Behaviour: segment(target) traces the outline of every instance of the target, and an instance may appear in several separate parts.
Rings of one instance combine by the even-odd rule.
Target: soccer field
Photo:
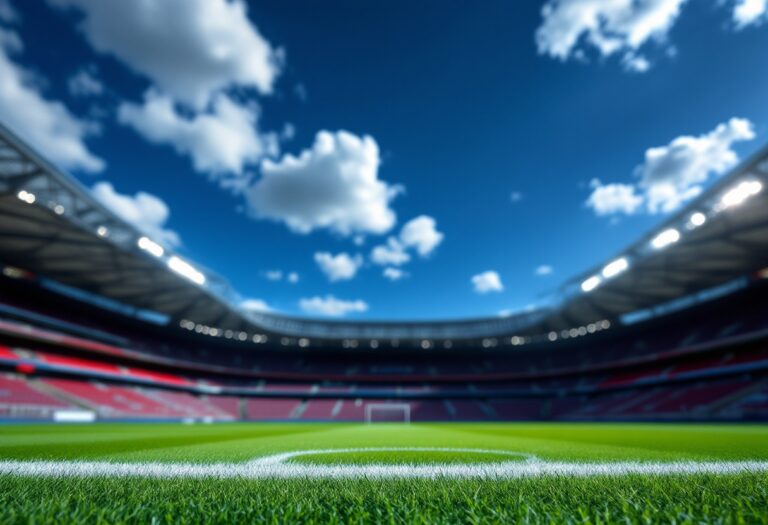
[[[10,425],[0,427],[0,523],[55,522],[123,522],[151,523],[260,521],[302,523],[374,522],[403,523],[530,522],[616,522],[739,523],[768,522],[768,427],[755,425],[518,424],[235,424],[201,425],[155,424],[103,424],[87,426]]]

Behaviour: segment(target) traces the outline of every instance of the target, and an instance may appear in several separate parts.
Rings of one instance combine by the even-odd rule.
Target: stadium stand
[[[52,419],[57,410],[88,409],[104,420],[244,420],[362,421],[370,403],[407,405],[412,421],[548,420],[767,420],[768,410],[768,204],[762,184],[768,169],[768,150],[750,159],[660,226],[622,251],[627,269],[620,275],[607,275],[599,266],[563,284],[555,305],[503,318],[417,323],[331,322],[241,311],[225,281],[211,272],[180,273],[169,268],[171,253],[100,205],[75,180],[54,168],[6,129],[0,127],[0,259],[0,419]],[[654,247],[657,236],[674,228],[680,240],[662,249]],[[706,213],[706,224],[690,225],[691,213]]]

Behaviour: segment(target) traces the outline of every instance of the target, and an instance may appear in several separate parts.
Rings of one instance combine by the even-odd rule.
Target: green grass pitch
[[[401,478],[322,479],[310,477],[290,479],[112,477],[107,475],[72,477],[0,475],[0,523],[255,523],[693,523],[768,523],[768,474],[764,471],[723,474],[605,474],[585,476],[549,475],[511,479]],[[379,465],[427,468],[435,464],[456,466],[527,460],[574,463],[768,461],[768,425],[540,424],[467,424],[228,424],[206,425],[154,424],[102,424],[86,426],[0,425],[0,462],[79,461],[168,464],[240,464],[277,453],[316,450],[324,452],[291,458],[289,462],[320,469],[342,465]],[[422,448],[477,449],[483,452],[447,450],[426,451]],[[359,450],[382,447],[404,449],[395,451]]]

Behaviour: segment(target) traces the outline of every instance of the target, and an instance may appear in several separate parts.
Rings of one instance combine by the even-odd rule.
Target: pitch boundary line
[[[768,461],[707,461],[645,462],[641,461],[587,462],[544,461],[532,455],[513,451],[462,448],[414,447],[367,447],[363,448],[326,449],[285,452],[258,458],[246,463],[185,463],[82,461],[0,461],[0,475],[55,478],[115,477],[130,478],[181,479],[215,478],[220,479],[344,479],[357,478],[380,479],[508,479],[542,477],[582,477],[644,475],[659,476],[697,474],[768,473]],[[522,458],[525,460],[480,463],[390,464],[313,464],[291,463],[291,459],[307,455],[356,453],[373,451],[444,452],[495,454]]]

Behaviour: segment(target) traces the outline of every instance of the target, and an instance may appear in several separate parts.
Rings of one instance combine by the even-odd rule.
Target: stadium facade
[[[427,420],[768,420],[768,213],[768,149],[762,150],[646,235],[609,260],[564,283],[550,306],[506,317],[442,322],[351,322],[305,319],[242,310],[235,292],[224,279],[177,254],[116,216],[70,176],[56,169],[9,130],[0,130],[0,419],[49,419],[90,412],[98,419],[328,420],[352,421],[375,417]]]

